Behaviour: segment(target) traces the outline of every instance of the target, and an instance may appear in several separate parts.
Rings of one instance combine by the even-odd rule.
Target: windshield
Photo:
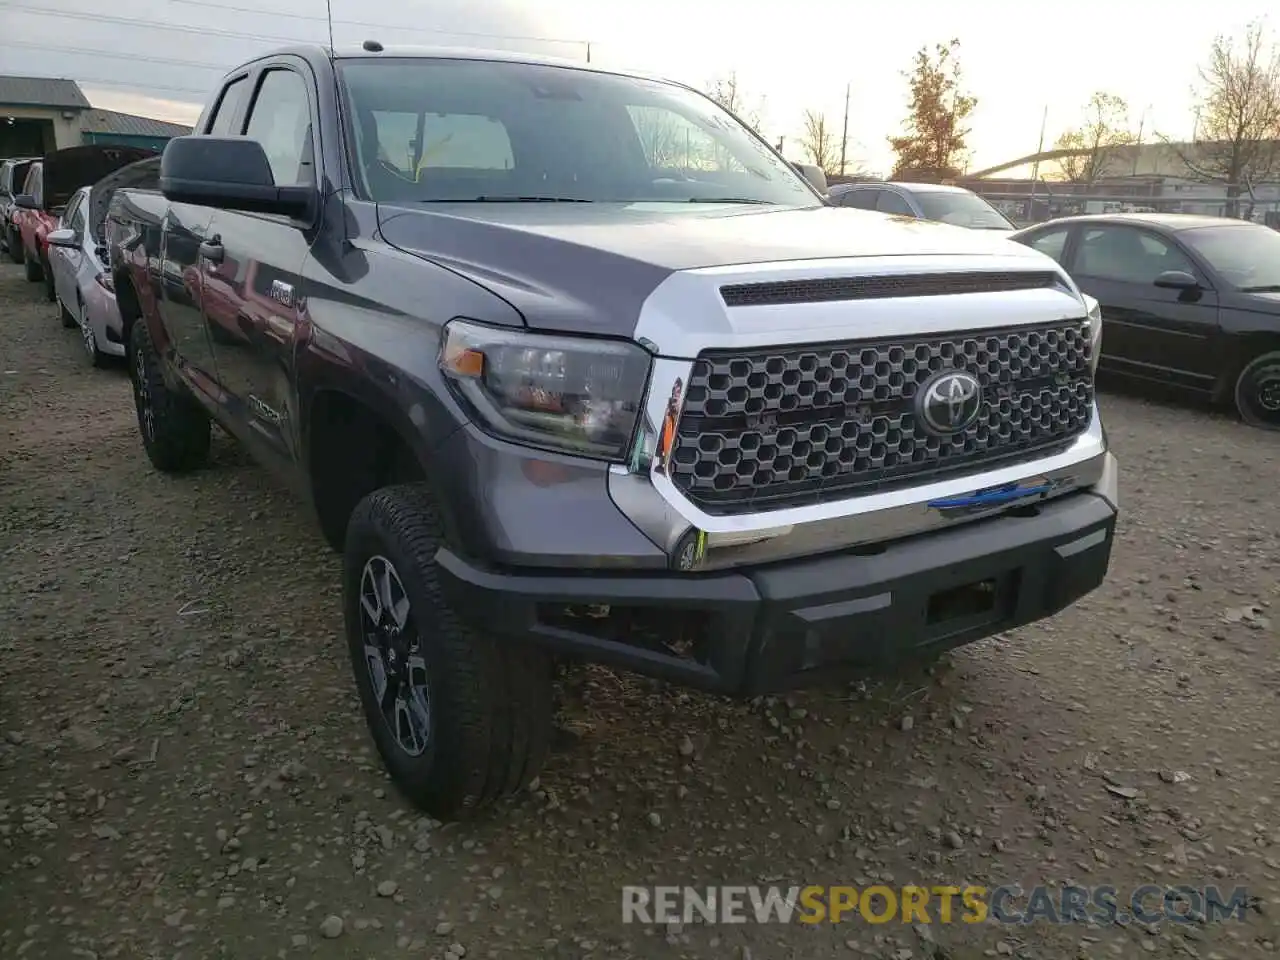
[[[1260,225],[1247,223],[1236,223],[1228,225],[1192,229],[1179,232],[1178,237],[1203,257],[1224,280],[1241,290],[1248,291],[1280,290],[1280,232]]]
[[[369,198],[381,201],[571,200],[605,202],[730,202],[821,206],[821,201],[803,180],[764,143],[706,97],[676,85],[556,66],[498,61],[425,59],[341,60],[339,66],[353,128],[355,176]]]
[[[914,191],[913,195],[920,207],[925,218],[950,224],[975,229],[1013,229],[1013,224],[985,200],[976,194],[962,191]]]

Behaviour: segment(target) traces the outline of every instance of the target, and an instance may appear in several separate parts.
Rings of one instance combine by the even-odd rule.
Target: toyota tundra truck
[[[1102,329],[1098,308],[1048,256],[986,233],[829,205],[770,145],[698,91],[658,79],[506,53],[386,49],[372,40],[357,49],[291,48],[248,62],[225,76],[193,132],[165,146],[158,191],[120,189],[111,203],[109,245],[142,443],[156,469],[177,474],[205,464],[215,421],[311,504],[325,539],[343,556],[342,609],[353,674],[371,734],[394,781],[408,798],[439,819],[466,818],[531,781],[548,750],[556,663],[589,661],[724,695],[746,696],[833,681],[930,655],[1056,614],[1104,582],[1117,516],[1117,471],[1095,400],[1094,371]]]

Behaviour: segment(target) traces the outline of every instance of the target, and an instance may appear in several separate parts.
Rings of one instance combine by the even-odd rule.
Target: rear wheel
[[[442,532],[432,497],[424,483],[387,487],[366,496],[352,513],[345,542],[343,583],[345,620],[351,661],[368,726],[381,756],[396,785],[410,801],[440,820],[467,819],[529,783],[545,760],[552,726],[552,678],[550,660],[538,649],[504,643],[471,629],[449,606],[441,590],[434,558]]]
[[[39,282],[42,278],[42,273],[40,263],[34,259],[24,249],[22,253],[22,260],[24,267],[24,276],[27,281],[32,282]]]
[[[181,473],[197,469],[207,460],[211,439],[211,424],[208,416],[195,400],[180,390],[171,388],[164,380],[160,359],[151,340],[145,321],[139,320],[133,324],[130,337],[129,368],[132,382],[139,428],[147,455],[156,468],[167,473]]]
[[[1237,378],[1234,394],[1235,405],[1243,421],[1252,426],[1265,429],[1280,430],[1280,350],[1265,353],[1255,358],[1246,365]]]
[[[82,341],[91,363],[96,368],[105,367],[109,361],[109,356],[99,349],[96,335],[88,318],[82,301],[78,301],[79,314],[83,319],[82,323],[77,324],[72,316],[72,325],[80,327]],[[66,312],[64,307],[64,324],[66,320]]]
[[[22,264],[24,260],[20,236],[19,231],[10,227],[8,235],[8,253],[11,260],[16,264]]]

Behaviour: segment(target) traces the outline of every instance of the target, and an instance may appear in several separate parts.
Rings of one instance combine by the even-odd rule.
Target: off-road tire
[[[1280,430],[1280,412],[1273,414],[1260,408],[1261,404],[1257,395],[1258,378],[1266,370],[1273,378],[1276,372],[1280,370],[1280,350],[1269,350],[1252,359],[1242,368],[1235,381],[1232,396],[1236,409],[1244,423],[1256,428],[1271,430]]]
[[[157,469],[166,473],[184,473],[197,469],[207,461],[211,442],[211,423],[207,414],[192,397],[167,385],[162,374],[161,363],[144,320],[139,320],[132,325],[128,361],[140,433],[148,457]],[[146,405],[149,401],[151,411],[151,430],[147,427]]]
[[[344,549],[343,602],[350,657],[369,730],[397,788],[414,804],[441,821],[471,819],[501,798],[521,790],[538,774],[549,748],[553,711],[551,660],[543,651],[514,642],[505,643],[472,629],[445,601],[434,558],[442,536],[438,513],[426,483],[413,483],[382,488],[361,499],[349,521]],[[404,586],[427,669],[430,727],[425,749],[416,757],[401,748],[378,707],[364,651],[360,592],[365,563],[378,555],[390,561]]]
[[[24,278],[29,282],[40,282],[43,278],[43,274],[39,262],[31,258],[24,248],[22,255],[22,261],[24,268]]]

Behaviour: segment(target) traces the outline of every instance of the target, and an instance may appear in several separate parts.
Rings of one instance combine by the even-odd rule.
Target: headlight
[[[1090,362],[1092,371],[1096,372],[1100,357],[1102,333],[1102,318],[1100,305],[1097,299],[1087,294],[1081,294],[1087,308],[1088,330],[1090,341]]]
[[[456,320],[446,325],[440,359],[441,370],[482,427],[495,435],[520,443],[607,460],[624,460],[633,438],[650,367],[650,355],[636,344],[574,337],[550,336]]]

